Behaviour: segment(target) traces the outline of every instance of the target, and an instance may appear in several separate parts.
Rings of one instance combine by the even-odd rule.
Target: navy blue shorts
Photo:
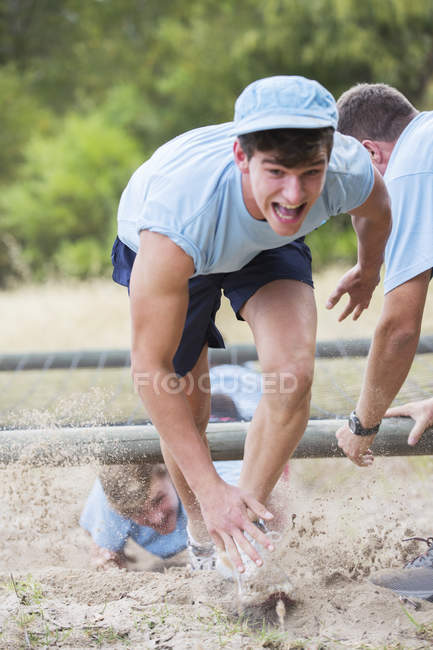
[[[261,252],[242,268],[235,272],[195,276],[189,280],[189,305],[185,324],[180,344],[173,360],[176,373],[183,376],[194,367],[204,346],[219,348],[225,348],[222,336],[215,324],[215,316],[220,306],[222,289],[229,300],[238,319],[243,320],[238,312],[246,302],[259,288],[272,281],[279,279],[291,279],[303,282],[313,287],[310,249],[301,238],[281,247]],[[136,253],[116,238],[112,249],[113,281],[129,288],[130,276]]]

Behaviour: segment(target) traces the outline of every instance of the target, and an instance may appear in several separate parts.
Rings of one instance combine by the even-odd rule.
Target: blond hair
[[[143,507],[149,496],[152,479],[156,476],[163,476],[167,474],[167,470],[165,465],[161,464],[139,463],[141,464],[121,465],[109,465],[103,466],[99,472],[99,477],[105,494],[111,507],[122,516],[129,518],[141,508]]]

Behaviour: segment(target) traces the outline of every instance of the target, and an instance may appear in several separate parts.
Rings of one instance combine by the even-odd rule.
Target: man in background
[[[370,448],[384,416],[412,415],[416,422],[409,435],[408,444],[415,445],[425,429],[433,420],[433,400],[388,409],[407,376],[415,355],[420,334],[423,312],[433,265],[433,111],[419,112],[404,95],[394,88],[384,84],[359,84],[346,91],[338,101],[339,119],[338,128],[341,133],[354,136],[366,148],[376,169],[383,175],[391,200],[393,223],[385,254],[384,302],[380,318],[374,334],[359,399],[347,425],[340,428],[337,433],[338,444],[353,462],[362,467],[370,466],[374,460]],[[413,580],[427,580],[430,585],[427,596],[433,596],[433,537],[424,540],[428,545],[428,551],[407,565],[409,572],[398,577],[394,576],[388,585],[407,587],[412,595],[426,593],[416,586],[410,591]],[[412,572],[415,567],[430,571],[425,579],[422,573]]]

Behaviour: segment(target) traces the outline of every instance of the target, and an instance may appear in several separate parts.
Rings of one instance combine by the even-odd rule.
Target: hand
[[[208,490],[206,495],[199,498],[203,518],[209,533],[215,543],[216,547],[222,551],[226,551],[232,563],[241,574],[245,568],[240,557],[239,548],[259,566],[264,563],[255,548],[244,535],[245,532],[264,547],[271,551],[274,547],[267,536],[251,521],[248,512],[252,514],[253,518],[272,519],[273,515],[251,495],[237,487],[229,485],[219,478],[219,483]]]
[[[378,274],[368,274],[362,271],[358,264],[343,275],[334,291],[330,296],[326,304],[326,309],[331,309],[338,303],[340,299],[345,293],[349,293],[349,301],[345,308],[337,320],[340,322],[353,312],[353,320],[357,320],[364,309],[368,308],[374,290],[378,283],[380,278]]]
[[[106,570],[114,568],[123,569],[127,569],[127,558],[123,551],[112,551],[106,548],[98,546],[92,539],[90,555],[91,565],[98,570]]]
[[[375,437],[375,434],[368,436],[361,436],[353,434],[348,425],[346,424],[336,432],[336,437],[338,441],[338,446],[343,450],[345,454],[352,462],[361,467],[366,467],[371,465],[374,461],[374,457],[370,447]]]
[[[433,425],[433,398],[428,398],[430,399],[412,402],[399,406],[388,409],[385,414],[385,417],[408,416],[415,420],[415,424],[410,433],[408,439],[408,445],[413,446],[419,441],[426,429]]]

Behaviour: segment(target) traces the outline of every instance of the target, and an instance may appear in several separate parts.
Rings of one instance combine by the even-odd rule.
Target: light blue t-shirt
[[[392,231],[385,250],[385,275],[384,288],[386,293],[423,272],[433,267],[433,112],[423,112],[416,116],[401,134],[392,152],[384,177],[391,199],[393,223]]]
[[[368,153],[359,142],[349,136],[335,133],[333,149],[323,192],[311,209],[298,232],[292,236],[282,237],[275,233],[267,223],[253,218],[245,207],[241,185],[241,174],[234,161],[232,122],[196,129],[183,134],[163,145],[134,173],[121,197],[118,213],[118,235],[120,240],[134,251],[138,251],[140,230],[148,230],[166,235],[193,259],[196,275],[230,272],[240,269],[261,251],[279,247],[309,233],[334,215],[349,212],[360,205],[369,197],[374,181],[373,170]]]

